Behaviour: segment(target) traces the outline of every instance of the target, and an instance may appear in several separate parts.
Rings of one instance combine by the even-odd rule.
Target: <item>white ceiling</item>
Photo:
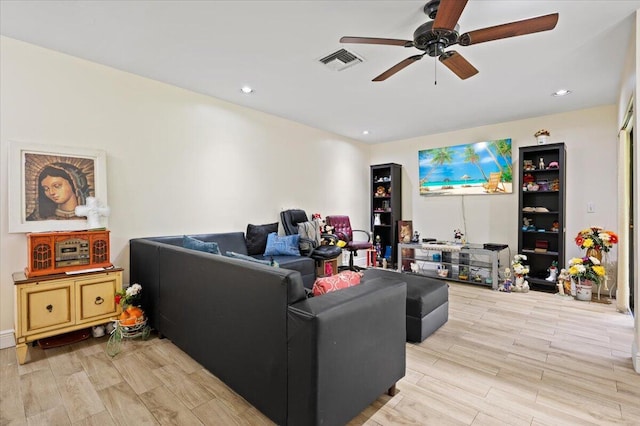
[[[421,53],[418,49],[393,46],[340,44],[338,40],[343,35],[411,39],[414,30],[429,19],[422,11],[425,1],[12,1],[0,0],[0,34],[276,115],[368,143],[377,143],[607,104],[616,103],[624,59],[635,23],[634,12],[640,8],[640,0],[554,0],[470,0],[459,21],[460,33],[559,11],[558,27],[551,31],[464,47],[452,46],[481,72],[464,82],[434,59],[427,56],[383,82],[371,82],[374,77],[409,56]],[[343,47],[365,59],[363,63],[336,73],[320,64],[318,59]],[[574,91],[570,96],[558,98],[549,95],[562,87]],[[255,88],[255,94],[243,95],[239,89],[245,83]]]

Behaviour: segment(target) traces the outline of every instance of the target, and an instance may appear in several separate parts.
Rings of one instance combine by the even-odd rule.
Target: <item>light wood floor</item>
[[[632,337],[632,318],[616,312],[612,305],[583,302],[546,293],[508,294],[463,284],[452,284],[450,290],[450,317],[449,322],[421,344],[407,344],[407,374],[398,384],[399,393],[394,397],[382,396],[352,421],[349,425],[566,425],[640,424],[640,376],[633,371],[630,356]],[[161,424],[196,425],[253,425],[272,424],[263,415],[165,339],[131,340],[124,343],[122,352],[112,359],[105,355],[105,337],[45,351],[38,348],[29,348],[30,363],[18,366],[13,348],[0,350],[0,424],[58,425]]]

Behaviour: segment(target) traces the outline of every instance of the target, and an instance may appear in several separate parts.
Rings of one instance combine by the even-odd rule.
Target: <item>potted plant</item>
[[[534,135],[534,137],[536,137],[538,144],[544,144],[549,141],[550,136],[550,132],[548,130],[544,129],[539,129]]]
[[[576,298],[579,300],[583,300],[590,301],[592,297],[592,289],[593,285],[599,286],[605,276],[605,269],[601,264],[599,259],[593,256],[587,256],[580,258],[572,258],[569,262],[569,273],[576,286]]]

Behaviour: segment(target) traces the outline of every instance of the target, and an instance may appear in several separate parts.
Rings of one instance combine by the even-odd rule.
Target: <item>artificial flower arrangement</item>
[[[550,136],[550,132],[548,130],[544,129],[539,129],[534,135],[536,138],[540,136]]]
[[[592,248],[606,252],[610,250],[614,244],[618,243],[618,236],[613,231],[605,230],[601,227],[597,226],[592,226],[580,231],[575,239],[576,245],[583,249],[588,249]]]
[[[117,291],[115,295],[115,300],[116,304],[120,304],[124,308],[131,305],[137,305],[140,301],[140,297],[142,289],[140,284],[135,283],[124,289]]]
[[[119,318],[120,324],[126,326],[131,326],[136,325],[141,326],[144,321],[145,323],[144,312],[141,308],[137,306],[140,302],[141,293],[142,289],[141,285],[136,283],[131,285],[125,289],[117,291],[115,297],[115,303],[122,305],[123,310]]]
[[[593,282],[597,285],[599,285],[604,277],[605,277],[606,271],[597,258],[592,256],[587,256],[580,258],[572,258],[569,262],[569,269],[568,271],[571,277],[575,280],[589,280]]]
[[[516,254],[512,262],[511,261],[512,269],[513,273],[517,276],[521,276],[525,275],[529,273],[529,266],[522,264],[523,261],[527,260],[527,256],[520,254]]]

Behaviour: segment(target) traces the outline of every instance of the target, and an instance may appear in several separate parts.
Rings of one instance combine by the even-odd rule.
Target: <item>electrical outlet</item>
[[[595,204],[591,201],[587,203],[587,213],[594,213],[595,211]]]

